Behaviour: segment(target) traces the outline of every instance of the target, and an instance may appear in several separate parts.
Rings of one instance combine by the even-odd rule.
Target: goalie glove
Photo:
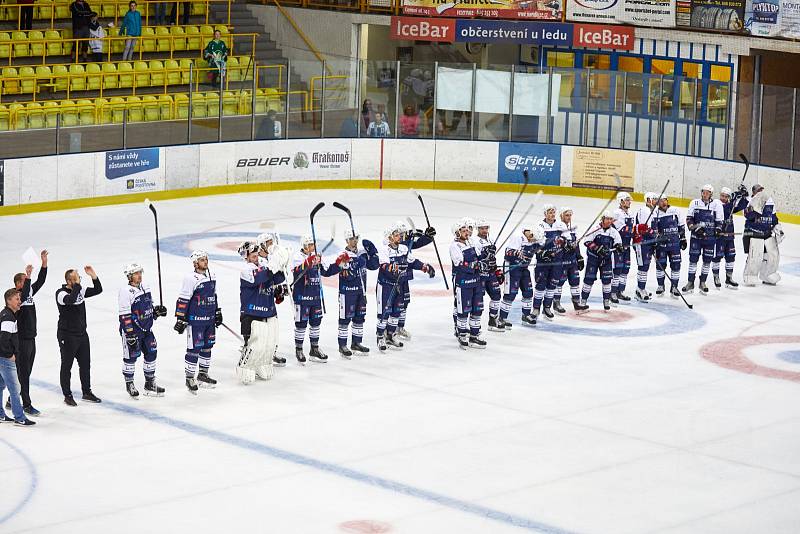
[[[433,239],[436,235],[436,231],[434,227],[429,226],[425,229],[424,234],[427,238]]]
[[[223,322],[222,308],[217,308],[215,312],[215,318],[214,323],[216,327],[219,327]]]

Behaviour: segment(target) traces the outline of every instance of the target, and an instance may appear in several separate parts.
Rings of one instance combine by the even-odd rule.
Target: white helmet
[[[197,249],[198,250],[194,250],[191,254],[190,257],[193,263],[197,262],[201,259],[208,259],[208,256],[207,252],[203,250]]]
[[[562,206],[564,207],[560,207],[557,211],[557,215],[559,219],[566,213],[569,212],[573,213],[573,209],[570,207]]]
[[[706,191],[707,191],[713,194],[714,190],[713,186],[710,184],[706,184],[702,186],[701,191],[701,192]]]
[[[359,234],[352,229],[352,228],[345,229],[344,236],[345,240],[348,240],[359,237]]]
[[[649,192],[645,193],[645,200],[658,200],[658,194],[654,192]]]
[[[611,212],[607,210],[603,212],[601,219],[607,219],[605,218],[615,219],[615,217],[612,212]]]
[[[617,194],[617,201],[620,202],[627,200],[632,200],[632,196],[627,192],[622,191]]]
[[[401,221],[403,220],[399,220],[394,223],[394,229],[397,231],[401,233],[405,233],[409,231],[409,229],[405,222]]]
[[[312,235],[310,234],[305,234],[301,237],[300,242],[300,244],[303,248],[309,245],[314,243],[314,239]]]
[[[241,243],[238,249],[238,253],[245,259],[252,253],[257,252],[260,246],[256,243],[248,240]]]
[[[256,241],[259,246],[266,251],[267,243],[271,241],[273,245],[279,244],[280,240],[279,234],[276,232],[266,232],[259,235]]]
[[[490,225],[488,221],[485,217],[479,217],[474,221],[475,227],[476,228],[487,227],[491,226]]]
[[[547,212],[552,209],[552,210],[556,210],[556,206],[553,204],[548,204],[550,203],[543,205],[543,209],[542,213],[546,216]]]
[[[732,196],[732,191],[730,188],[726,187],[722,187],[720,191],[720,195],[728,195],[729,197]]]
[[[454,223],[451,227],[452,233],[457,236],[461,230],[465,228],[469,228],[468,219],[465,217]]]
[[[466,227],[469,228],[475,228],[476,224],[475,220],[469,217],[463,217],[460,222]]]
[[[388,238],[389,237],[395,232],[395,229],[393,225],[389,225],[391,226],[386,227],[383,232],[384,238]]]
[[[135,263],[131,263],[124,266],[123,271],[125,275],[129,278],[134,274],[143,272],[143,268],[139,264]]]

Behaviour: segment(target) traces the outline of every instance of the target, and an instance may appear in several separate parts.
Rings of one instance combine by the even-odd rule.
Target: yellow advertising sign
[[[572,183],[573,187],[580,187],[600,189],[617,189],[615,175],[619,175],[621,190],[633,192],[635,167],[635,154],[632,152],[602,149],[598,148],[579,148],[575,147],[573,156]]]

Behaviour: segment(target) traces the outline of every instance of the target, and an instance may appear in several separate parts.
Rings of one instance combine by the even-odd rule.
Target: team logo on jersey
[[[294,157],[293,164],[293,168],[309,168],[309,159],[306,153],[302,152],[297,152]]]

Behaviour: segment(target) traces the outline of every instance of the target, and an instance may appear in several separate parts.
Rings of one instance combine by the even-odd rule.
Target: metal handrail
[[[308,48],[321,63],[325,64],[325,61],[320,52],[305,34],[290,15],[283,7],[278,0],[271,0],[283,16],[290,24],[304,42]],[[327,64],[326,66],[326,71],[330,74],[334,73]]]

